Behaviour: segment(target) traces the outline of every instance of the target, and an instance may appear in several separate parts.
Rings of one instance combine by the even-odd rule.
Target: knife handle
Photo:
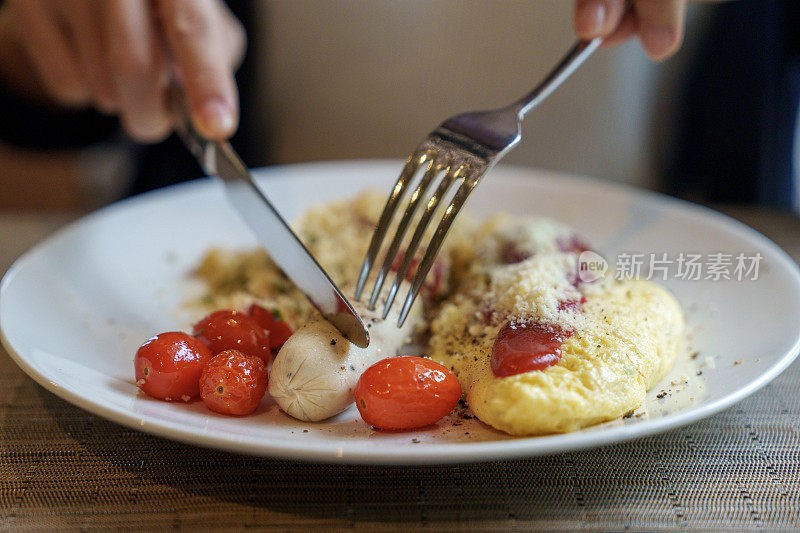
[[[193,125],[182,87],[174,80],[169,86],[167,92],[167,110],[173,118],[176,132],[186,146],[195,157],[206,174],[213,175],[217,173],[213,142],[206,139],[199,133]]]

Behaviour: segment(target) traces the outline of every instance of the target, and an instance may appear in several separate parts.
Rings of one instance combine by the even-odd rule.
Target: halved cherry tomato
[[[252,413],[257,407],[264,396],[268,385],[268,372],[265,364],[260,357],[246,355],[237,350],[227,350],[216,355],[205,367],[199,380],[201,398],[210,410],[223,414],[240,416]]]
[[[218,310],[207,316],[194,325],[193,332],[196,337],[210,348],[214,355],[226,350],[238,350],[246,354],[259,357],[267,364],[271,358],[269,335],[265,329],[259,325],[255,319],[247,314],[231,310]]]
[[[183,332],[165,332],[149,339],[137,350],[134,360],[136,384],[141,390],[152,397],[167,400],[181,399],[187,401],[200,394],[198,381],[204,366],[213,356],[208,347],[197,339]]]
[[[248,309],[247,313],[254,318],[257,323],[268,332],[269,338],[270,348],[274,350],[279,349],[293,333],[291,326],[286,321],[276,317],[273,312],[256,304],[252,304]]]
[[[572,334],[557,326],[537,323],[514,325],[509,322],[502,327],[494,343],[490,362],[493,373],[496,377],[505,377],[527,372],[541,370],[557,363],[561,355],[561,349],[563,342]]]
[[[411,429],[433,424],[452,411],[461,397],[462,389],[456,376],[443,365],[426,358],[411,356],[384,359],[368,368],[359,379],[354,392],[356,405],[364,421],[375,427],[385,429]]]

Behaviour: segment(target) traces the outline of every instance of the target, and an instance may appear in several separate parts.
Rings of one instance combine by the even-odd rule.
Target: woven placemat
[[[421,528],[480,529],[607,530],[797,530],[800,504],[800,435],[800,364],[796,364],[761,391],[723,413],[681,429],[629,443],[534,459],[453,466],[407,467],[339,466],[310,464],[246,457],[184,445],[131,430],[89,414],[54,396],[30,380],[0,350],[0,503],[3,527],[12,528],[237,528],[242,527],[290,529],[362,527],[372,530]]]

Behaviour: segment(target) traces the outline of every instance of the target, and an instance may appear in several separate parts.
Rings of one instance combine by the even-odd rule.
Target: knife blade
[[[362,348],[369,346],[369,332],[363,321],[328,275],[302,243],[265,195],[258,187],[247,169],[228,142],[222,143],[212,143],[217,175],[224,184],[230,202],[245,221],[273,260],[329,322],[351,342]]]
[[[210,175],[216,175],[224,185],[229,201],[249,227],[275,263],[309,300],[322,315],[353,344],[365,349],[370,344],[369,331],[360,316],[300,240],[253,179],[249,171],[229,143],[210,141],[199,135],[193,128],[186,113],[182,112],[178,118],[177,131],[187,148],[194,154],[204,171]]]

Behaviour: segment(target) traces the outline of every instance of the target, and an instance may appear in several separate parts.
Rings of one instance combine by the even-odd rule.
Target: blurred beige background
[[[253,137],[264,146],[270,164],[335,159],[407,157],[426,134],[447,117],[460,112],[504,106],[529,91],[567,51],[575,39],[572,26],[573,0],[254,0],[257,31],[251,32],[249,45],[258,73],[258,104],[242,110],[256,115],[261,127]],[[560,89],[529,115],[523,127],[524,140],[503,162],[623,181],[658,189],[658,169],[667,149],[674,116],[674,103],[681,76],[702,32],[704,17],[714,5],[695,5],[690,9],[686,45],[677,56],[662,64],[651,64],[636,42],[598,52]],[[11,149],[0,144],[0,180],[6,194],[0,195],[0,209],[89,210],[122,197],[131,181],[137,146],[112,140],[76,153]],[[59,192],[43,196],[41,189]]]
[[[258,111],[269,134],[267,138],[274,163],[347,158],[406,157],[429,131],[445,118],[458,112],[502,106],[527,93],[573,44],[572,0],[268,0],[257,4],[265,33],[254,37],[251,48],[263,70],[260,86],[263,106]],[[679,76],[700,32],[706,7],[693,6],[690,12],[687,45],[681,53],[664,64],[652,64],[635,42],[596,53],[562,88],[526,117],[523,141],[504,162],[614,179],[649,187],[657,187],[657,168],[668,138],[672,105]]]

